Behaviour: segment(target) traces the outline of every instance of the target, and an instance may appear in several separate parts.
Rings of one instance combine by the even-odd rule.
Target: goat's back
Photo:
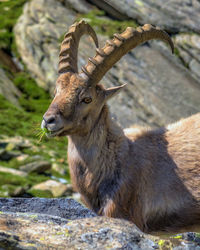
[[[141,209],[141,217],[144,224],[150,225],[150,228],[155,229],[163,226],[163,222],[171,228],[170,220],[178,227],[179,223],[181,228],[184,224],[193,224],[200,220],[200,139],[200,113],[163,128],[155,130],[143,129],[138,129],[134,128],[125,130],[126,136],[132,140],[132,149],[130,162],[132,166],[132,169],[137,168],[137,172],[139,176],[138,191],[139,201]]]

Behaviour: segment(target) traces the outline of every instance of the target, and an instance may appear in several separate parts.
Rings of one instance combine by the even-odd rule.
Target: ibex
[[[68,159],[72,183],[75,189],[80,193],[85,204],[99,215],[126,219],[134,223],[142,230],[146,232],[162,230],[173,231],[182,229],[188,226],[200,224],[200,114],[195,115],[168,126],[153,130],[142,129],[138,132],[133,129],[123,129],[112,119],[106,102],[119,92],[125,85],[106,89],[99,82],[107,71],[126,53],[140,44],[152,39],[158,39],[167,42],[173,51],[174,47],[172,41],[166,32],[158,28],[148,24],[136,29],[129,27],[121,34],[115,34],[113,39],[106,42],[104,48],[96,48],[96,55],[88,61],[87,65],[78,74],[77,61],[77,55],[79,42],[82,35],[89,34],[98,47],[98,42],[96,34],[89,24],[81,21],[71,26],[62,43],[59,58],[59,76],[56,83],[55,97],[43,118],[41,127],[48,129],[48,136],[68,136]]]

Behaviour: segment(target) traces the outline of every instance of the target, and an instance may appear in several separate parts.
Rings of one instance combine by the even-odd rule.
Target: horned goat
[[[56,83],[55,97],[44,116],[41,127],[49,129],[48,136],[68,136],[68,159],[72,183],[75,189],[80,193],[85,204],[99,215],[121,218],[134,222],[141,230],[148,232],[152,231],[165,230],[172,231],[182,229],[191,225],[198,225],[200,217],[200,120],[199,113],[169,126],[153,130],[144,129],[137,133],[132,128],[122,130],[111,117],[107,104],[108,100],[119,92],[125,85],[106,89],[98,83],[105,74],[123,55],[140,44],[152,39],[159,39],[168,43],[173,51],[173,43],[168,34],[158,28],[148,24],[136,29],[129,27],[121,34],[115,34],[113,39],[107,42],[103,49],[97,48],[95,57],[89,59],[86,66],[78,74],[77,61],[77,55],[79,42],[82,35],[89,34],[98,48],[98,42],[96,34],[89,24],[81,21],[71,26],[62,43],[59,58],[59,76]]]

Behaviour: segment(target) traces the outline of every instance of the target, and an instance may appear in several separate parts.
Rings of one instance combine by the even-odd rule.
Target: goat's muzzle
[[[44,128],[48,130],[47,136],[50,137],[52,137],[58,135],[63,132],[64,127],[62,119],[60,114],[50,114],[46,113],[43,117],[43,120],[41,124],[41,128],[44,129]]]

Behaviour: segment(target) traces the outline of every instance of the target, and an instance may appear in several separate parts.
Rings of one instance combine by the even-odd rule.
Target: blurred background
[[[153,41],[145,44],[128,53],[107,73],[102,82],[107,87],[127,83],[127,87],[115,98],[109,104],[113,115],[123,128],[136,124],[148,126],[155,128],[199,112],[200,104],[200,2],[196,0],[172,0],[168,1],[136,0],[93,0],[89,1],[81,0],[0,0],[0,197],[60,197],[71,196],[78,199],[78,194],[73,192],[70,182],[67,161],[67,138],[56,138],[49,140],[41,135],[40,126],[43,115],[50,103],[57,76],[58,57],[60,44],[69,27],[73,22],[84,19],[92,26],[98,35],[100,47],[115,33],[120,33],[128,26],[136,27],[148,23],[161,27],[169,33],[175,44],[175,54],[172,55],[167,45],[159,41]],[[79,47],[79,68],[87,62],[88,57],[94,56],[94,45],[90,37],[83,37]]]

